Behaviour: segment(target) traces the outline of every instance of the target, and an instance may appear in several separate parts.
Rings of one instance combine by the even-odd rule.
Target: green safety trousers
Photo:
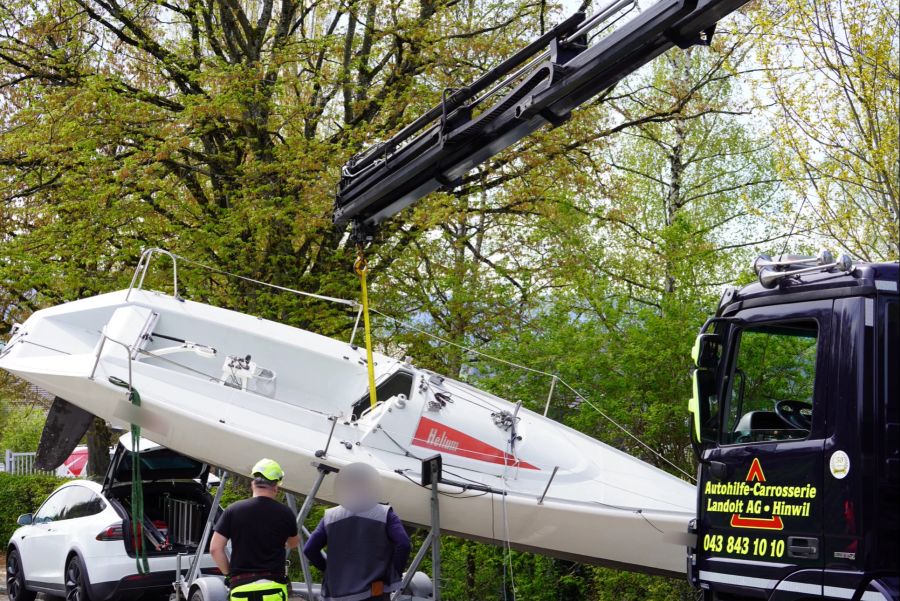
[[[287,585],[271,581],[265,581],[261,582],[257,581],[235,587],[230,592],[229,597],[229,601],[288,601],[288,596]]]

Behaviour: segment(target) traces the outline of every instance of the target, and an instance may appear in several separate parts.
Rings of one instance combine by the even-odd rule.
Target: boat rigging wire
[[[584,403],[607,421],[636,442],[649,453],[677,471],[692,482],[696,483],[696,478],[647,444],[570,385],[559,375],[516,363],[447,339],[412,325],[400,319],[382,312],[370,306],[368,310],[402,327],[424,335],[440,342],[469,352],[494,362],[553,379],[573,393],[577,400]],[[165,251],[171,256],[188,263],[218,274],[238,279],[259,285],[302,296],[352,307],[360,308],[363,304],[354,300],[338,298],[299,290],[266,282],[213,267],[178,254]]]
[[[175,257],[188,263],[225,276],[232,277],[256,284],[303,296],[344,305],[356,307],[360,305],[358,301],[317,294],[274,284],[222,270],[199,262],[177,254],[170,253]]]
[[[516,590],[514,576],[513,572],[512,551],[510,544],[509,527],[507,511],[507,503],[508,489],[507,472],[509,465],[507,459],[511,455],[512,447],[512,439],[507,441],[507,453],[504,453],[504,468],[502,480],[504,491],[501,501],[501,508],[504,531],[504,541],[503,547],[504,551],[503,574],[503,588],[504,600],[507,596],[506,578],[508,565],[509,576],[513,601],[516,599]]]

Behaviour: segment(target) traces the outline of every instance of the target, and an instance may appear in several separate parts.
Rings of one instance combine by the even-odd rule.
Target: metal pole
[[[428,532],[422,544],[404,576],[398,589],[391,597],[392,600],[399,599],[403,591],[407,588],[418,569],[426,554],[433,540],[433,530]]]
[[[178,553],[176,556],[176,580],[174,584],[174,587],[176,591],[176,597],[180,599],[186,599],[185,588],[184,583],[184,579],[182,571],[182,558],[187,555],[183,553]]]
[[[94,380],[96,370],[99,363],[101,354],[105,345],[106,339],[107,338],[105,334],[101,334],[101,342],[95,360],[89,379]]]
[[[436,601],[440,601],[440,583],[441,573],[440,552],[441,548],[440,535],[439,496],[438,484],[440,477],[440,469],[437,462],[432,461],[431,464],[431,472],[432,476],[431,485],[432,492],[431,503],[432,539],[432,545],[431,545],[432,557],[433,599]]]
[[[128,292],[126,294],[125,301],[127,302],[129,298],[131,292],[134,287],[138,277],[138,275],[141,271],[144,265],[145,257],[147,256],[148,250],[144,250],[142,253],[136,268],[129,286]]]
[[[357,332],[360,320],[362,316],[363,307],[360,304],[359,308],[354,325],[351,335],[350,342],[351,345],[354,344],[355,336]]]
[[[300,546],[299,553],[302,571],[307,591],[307,597],[308,601],[315,601],[312,588],[313,583],[308,561],[302,550],[304,542],[303,536],[304,532],[303,524],[311,509],[315,501],[315,497],[326,475],[337,470],[333,468],[319,464],[317,477],[299,512],[297,514],[297,519],[298,531],[300,538]]]
[[[557,377],[558,376],[554,375],[552,376],[550,389],[543,414],[544,418],[547,416],[551,400],[554,392]]]
[[[188,572],[187,582],[192,583],[199,573],[201,560],[202,555],[211,535],[212,529],[214,525],[217,509],[221,501],[223,495],[228,474],[227,472],[223,472],[219,480],[219,484],[212,505],[208,514],[204,530],[195,555]]]
[[[325,448],[321,450],[317,450],[314,455],[318,458],[322,458],[327,456],[328,449],[330,445],[337,422],[337,416],[329,416],[328,420],[332,421],[332,424]]]
[[[294,514],[296,516],[298,512],[297,509],[296,498],[293,493],[285,493],[285,499],[288,506]],[[286,552],[286,563],[290,558],[291,550],[287,549]],[[302,548],[301,551],[302,554]]]
[[[537,504],[542,505],[545,497],[554,478],[557,473],[559,466],[555,466],[549,480],[548,481],[542,494],[539,499]]]

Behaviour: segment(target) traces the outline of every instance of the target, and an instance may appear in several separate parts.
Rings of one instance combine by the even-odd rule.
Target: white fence
[[[26,475],[38,473],[46,474],[55,473],[50,471],[36,469],[34,465],[36,454],[35,452],[14,452],[6,449],[3,463],[0,463],[0,471],[11,474],[18,475]],[[56,474],[62,476],[68,475],[68,471],[64,465],[56,470]]]
[[[42,474],[54,474],[61,477],[76,477],[65,463],[54,470],[42,470],[36,469],[34,465],[36,456],[36,452],[14,452],[6,449],[4,456],[0,456],[3,460],[0,464],[0,473],[7,473],[17,475]]]

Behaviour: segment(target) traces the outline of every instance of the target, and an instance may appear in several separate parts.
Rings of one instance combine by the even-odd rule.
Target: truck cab
[[[854,264],[844,257],[835,262],[827,253],[817,259],[789,256],[774,261],[766,257],[756,263],[760,283],[725,291],[715,316],[705,323],[694,347],[694,394],[690,402],[692,441],[699,462],[695,545],[688,550],[688,578],[703,591],[704,601],[832,599],[897,600],[900,568],[900,525],[898,519],[900,480],[900,386],[898,263]]]

